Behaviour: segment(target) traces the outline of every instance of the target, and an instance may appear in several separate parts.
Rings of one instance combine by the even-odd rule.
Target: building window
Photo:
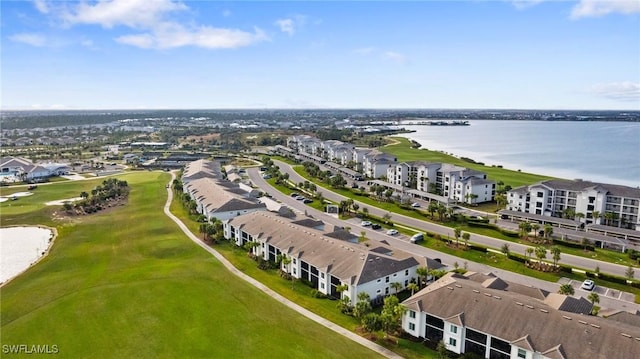
[[[413,323],[409,323],[409,330],[414,331],[415,329],[415,324]]]
[[[324,289],[325,287],[324,283],[321,283],[320,285],[321,289]]]
[[[409,270],[407,270],[409,269],[405,270],[405,276],[409,275]]]
[[[389,283],[390,280],[388,275],[385,279],[385,282],[388,283]]]
[[[457,326],[453,325],[450,325],[450,332],[456,334],[457,332]]]
[[[449,344],[450,346],[454,346],[455,347],[457,342],[456,339],[452,338],[449,338]]]
[[[518,349],[517,358],[527,359],[526,358],[526,351],[523,349]]]
[[[292,261],[292,262],[295,266],[296,263],[296,261],[295,257]]]
[[[416,316],[416,312],[411,310],[409,310],[409,317],[411,318],[415,318]]]
[[[323,273],[321,273],[321,278],[324,279],[325,278],[325,274]]]

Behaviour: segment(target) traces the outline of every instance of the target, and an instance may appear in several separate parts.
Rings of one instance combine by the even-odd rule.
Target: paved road
[[[241,279],[249,283],[268,295],[290,308],[319,324],[364,346],[388,358],[401,359],[402,357],[391,351],[352,332],[304,308],[275,292],[263,284],[243,273],[233,266],[230,262],[214,249],[205,244],[188,229],[186,225],[170,212],[170,205],[173,198],[173,192],[170,186],[176,174],[172,171],[172,178],[167,189],[168,197],[164,209],[164,213],[175,222],[188,238],[189,238],[196,244],[211,254],[217,259],[232,273]]]
[[[393,247],[422,256],[441,259],[443,263],[451,267],[456,262],[462,267],[466,260],[462,258],[450,255],[421,246],[410,243],[405,236],[394,236],[386,235],[384,230],[373,230],[369,227],[362,227],[359,220],[344,221],[307,206],[289,196],[283,194],[272,187],[261,177],[257,168],[253,168],[246,171],[253,184],[264,190],[271,188],[268,192],[276,199],[301,213],[306,213],[329,224],[343,227],[348,226],[356,233],[364,230],[368,239],[376,241],[385,240]],[[543,289],[552,292],[557,292],[560,284],[546,281],[482,264],[473,262],[466,262],[468,270],[484,273],[492,273],[506,280]],[[633,312],[640,309],[640,305],[634,303],[607,297],[600,295],[600,304],[601,308],[618,309]],[[296,183],[302,181],[295,171],[287,172],[284,167],[291,169],[287,164],[280,162],[277,164],[282,171],[289,173],[290,179]],[[398,223],[401,217],[418,222],[418,228],[425,228],[425,224],[430,224],[397,214],[392,214],[392,220]],[[344,197],[322,189],[325,198],[335,201],[344,200]],[[381,216],[387,213],[366,205],[370,213]],[[576,295],[587,297],[588,293],[577,288]],[[451,228],[445,227],[448,234],[452,235]]]
[[[625,277],[627,266],[620,265],[563,253],[559,262],[568,265],[589,270],[594,270],[598,265],[601,272]],[[393,221],[400,224],[439,234],[445,236],[454,237],[453,229],[448,227],[402,215],[397,213],[391,213]],[[470,242],[476,243],[497,249],[500,249],[504,243],[508,243],[511,251],[517,253],[524,254],[526,249],[531,246],[506,241],[486,236],[471,233]],[[295,172],[290,165],[282,161],[274,160],[274,163],[280,168],[281,172],[289,174],[289,179],[295,183],[303,182],[305,179]],[[368,208],[370,214],[380,217],[384,216],[388,212],[361,202],[354,201],[360,205],[360,210],[364,207]],[[324,197],[335,202],[339,202],[347,198],[323,188],[318,190],[323,193]],[[640,279],[640,270],[635,270],[634,275],[636,279]],[[547,259],[552,256],[548,253]]]

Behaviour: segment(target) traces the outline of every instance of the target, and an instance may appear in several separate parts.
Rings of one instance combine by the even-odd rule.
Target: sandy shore
[[[0,283],[4,284],[21,273],[40,260],[48,251],[55,237],[55,233],[52,229],[41,227],[23,227],[12,227],[0,228]]]

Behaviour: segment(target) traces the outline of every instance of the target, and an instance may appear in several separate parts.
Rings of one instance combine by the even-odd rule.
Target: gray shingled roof
[[[443,319],[463,313],[465,326],[503,339],[511,343],[523,345],[523,338],[527,337],[528,345],[537,352],[541,352],[550,357],[605,359],[614,357],[621,359],[636,359],[640,350],[640,327],[612,321],[603,318],[570,313],[558,310],[542,301],[512,292],[486,288],[479,283],[462,276],[450,273],[403,302],[410,310],[426,312]]]

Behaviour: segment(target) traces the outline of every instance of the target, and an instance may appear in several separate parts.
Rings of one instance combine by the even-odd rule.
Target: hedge
[[[617,276],[610,275],[603,273],[599,273],[599,278],[603,280],[615,283],[627,285],[627,281],[625,278]]]
[[[555,239],[552,239],[554,245],[555,244],[556,244],[572,248],[582,249],[586,248],[581,244],[576,242],[572,242]],[[587,250],[591,251],[595,251],[595,247],[590,244],[586,246]]]

